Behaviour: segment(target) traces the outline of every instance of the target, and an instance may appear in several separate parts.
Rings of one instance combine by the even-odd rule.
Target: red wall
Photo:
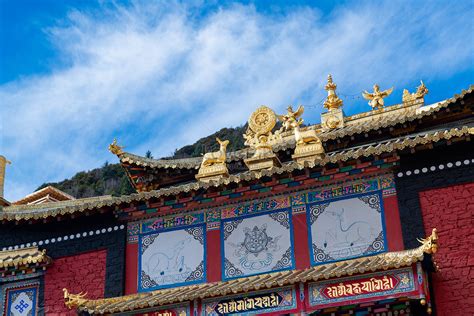
[[[47,315],[76,315],[75,311],[67,309],[64,303],[64,295],[62,289],[67,288],[70,293],[76,294],[80,292],[87,292],[87,298],[102,298],[104,294],[106,263],[106,250],[100,250],[98,251],[90,252],[67,257],[58,258],[53,260],[53,265],[49,267],[45,276],[44,292],[45,310]]]
[[[459,185],[424,191],[419,193],[425,232],[426,236],[430,235],[432,228],[438,228],[440,248],[434,258],[441,269],[433,275],[433,283],[437,315],[474,315],[474,182],[469,184]]]

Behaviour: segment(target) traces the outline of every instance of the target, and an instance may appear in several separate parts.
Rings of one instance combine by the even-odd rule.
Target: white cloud
[[[377,81],[383,88],[396,84],[400,94],[405,85],[411,88],[421,78],[447,77],[472,67],[472,7],[468,1],[447,6],[440,2],[422,3],[416,2],[356,4],[334,10],[330,15],[322,15],[316,10],[308,8],[293,9],[285,15],[262,15],[251,6],[235,5],[216,10],[196,18],[196,8],[178,4],[151,3],[136,3],[131,7],[109,7],[100,12],[71,12],[67,19],[48,31],[51,40],[69,66],[46,75],[23,79],[0,86],[0,97],[4,122],[2,151],[15,164],[9,167],[6,187],[8,199],[16,199],[30,192],[42,182],[60,180],[82,170],[97,167],[106,159],[116,161],[106,151],[106,146],[116,134],[129,151],[141,154],[150,148],[155,156],[166,155],[178,148],[223,127],[243,124],[256,105],[267,104],[280,111],[289,103],[317,104],[324,96],[325,76],[331,71],[342,93],[350,94],[369,88]],[[307,121],[317,122],[321,108],[306,111]],[[346,111],[352,113],[359,110],[358,104],[346,104]]]

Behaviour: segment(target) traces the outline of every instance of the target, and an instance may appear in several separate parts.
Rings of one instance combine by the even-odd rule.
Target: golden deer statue
[[[202,164],[201,162],[201,167],[206,167],[211,166],[215,164],[224,164],[226,159],[226,149],[229,143],[229,140],[225,140],[223,141],[216,137],[216,140],[220,145],[219,151],[206,153],[203,157]]]

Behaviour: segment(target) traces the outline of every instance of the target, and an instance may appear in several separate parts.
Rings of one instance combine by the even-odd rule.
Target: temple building
[[[220,149],[197,158],[175,159],[150,159],[126,152],[115,140],[109,147],[126,172],[136,193],[124,196],[105,196],[77,199],[52,187],[47,187],[11,204],[2,197],[6,158],[0,155],[1,192],[0,228],[0,307],[4,315],[210,315],[371,315],[384,316],[407,315],[474,315],[474,145],[473,86],[448,99],[425,105],[426,86],[422,83],[414,92],[404,91],[400,104],[386,106],[384,99],[393,89],[383,90],[377,85],[362,94],[369,102],[365,113],[346,116],[333,78],[329,75],[325,88],[327,95],[320,125],[303,125],[304,106],[288,107],[286,113],[275,113],[270,107],[261,106],[249,114],[248,129],[244,135],[246,148],[233,152],[227,152],[228,140],[216,139]]]

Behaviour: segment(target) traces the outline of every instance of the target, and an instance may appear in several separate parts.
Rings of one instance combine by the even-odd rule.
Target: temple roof
[[[52,262],[51,258],[46,255],[46,250],[41,251],[36,247],[30,247],[28,248],[23,248],[12,250],[8,250],[0,251],[0,271],[11,270],[11,269],[16,270],[24,269],[30,266],[43,265],[47,265]]]
[[[320,131],[319,137],[323,141],[333,140],[344,137],[367,132],[418,120],[424,117],[430,116],[446,108],[451,104],[463,99],[466,95],[471,93],[474,89],[474,85],[446,100],[430,105],[420,107],[420,103],[408,104],[399,104],[385,107],[379,110],[366,112],[347,117],[345,119],[345,127],[327,131],[321,131],[321,125],[317,124],[306,127],[306,129],[314,129]],[[176,159],[153,159],[140,156],[126,152],[122,152],[117,155],[122,163],[127,163],[145,167],[156,168],[171,168],[198,169],[203,157],[199,157]],[[283,141],[279,144],[275,145],[275,151],[284,150],[290,148],[294,148],[295,143],[292,131],[283,134]],[[227,162],[241,160],[253,154],[253,150],[249,148],[227,153]]]
[[[123,203],[131,203],[152,198],[171,196],[181,193],[195,191],[202,189],[257,179],[275,174],[280,174],[317,166],[322,166],[333,163],[399,151],[439,142],[460,139],[474,135],[474,123],[462,127],[446,128],[440,128],[421,133],[410,134],[405,136],[389,139],[382,142],[377,142],[328,153],[323,159],[314,163],[302,165],[292,161],[285,163],[280,167],[275,167],[269,170],[257,171],[247,171],[207,183],[196,181],[166,188],[117,197],[105,196],[34,205],[16,205],[3,208],[0,212],[0,220],[29,220],[40,219],[79,212],[84,212],[100,208],[117,206]]]
[[[315,130],[327,156],[338,157],[345,157],[338,154],[343,150],[356,150],[370,142],[380,144],[389,142],[396,136],[426,132],[442,127],[446,128],[448,123],[455,123],[457,127],[466,126],[460,122],[472,121],[472,111],[466,98],[473,92],[474,84],[470,88],[453,97],[437,103],[425,106],[422,99],[415,101],[389,106],[355,115],[344,117],[342,126],[331,129],[324,128],[319,124],[301,127],[301,132],[309,130]],[[139,192],[153,191],[162,188],[178,186],[181,184],[193,182],[202,161],[202,157],[175,159],[152,159],[125,152],[115,143],[112,152],[117,155],[128,176],[133,187]],[[245,173],[248,169],[243,162],[253,156],[255,152],[253,148],[245,148],[237,151],[226,153],[226,162],[230,175]],[[296,147],[294,132],[290,130],[285,132],[280,131],[281,139],[272,144],[272,149],[282,163],[292,160],[290,152]]]
[[[52,186],[48,186],[32,193],[24,197],[23,198],[12,203],[12,205],[20,205],[41,204],[51,202],[55,202],[68,200],[72,200],[76,199],[72,196]]]
[[[96,314],[115,313],[165,305],[180,302],[251,291],[303,282],[319,280],[390,269],[404,267],[423,260],[425,254],[432,254],[436,252],[438,247],[438,240],[436,229],[433,229],[432,235],[419,242],[423,243],[418,248],[401,251],[383,253],[376,255],[331,263],[315,266],[307,269],[276,272],[240,278],[233,280],[163,289],[150,292],[103,299],[87,299],[85,294],[70,294],[65,288],[65,304],[70,308],[76,308],[80,311]]]
[[[109,205],[113,205],[109,203],[114,200],[113,196],[107,195],[105,196],[93,197],[62,201],[60,202],[52,202],[40,204],[22,205],[13,205],[0,209],[0,220],[20,220],[43,219],[49,217],[53,217],[66,214],[71,214],[77,212],[81,212]],[[104,202],[110,202],[107,204]]]

